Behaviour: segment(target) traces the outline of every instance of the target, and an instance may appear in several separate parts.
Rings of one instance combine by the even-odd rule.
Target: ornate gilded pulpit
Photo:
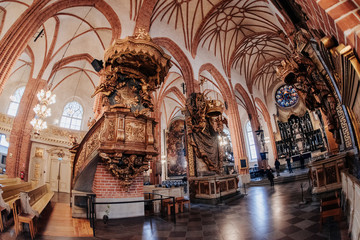
[[[76,147],[73,167],[73,187],[76,199],[76,194],[91,192],[96,194],[97,201],[120,201],[126,197],[126,201],[143,199],[143,172],[149,169],[149,163],[158,153],[154,136],[154,130],[156,123],[149,115],[153,110],[153,105],[151,97],[151,93],[161,85],[170,67],[170,57],[165,54],[163,50],[152,41],[148,34],[141,30],[134,36],[114,41],[113,45],[106,51],[104,61],[103,80],[96,89],[94,95],[100,94],[101,101],[104,111],[103,115],[91,128],[80,144]],[[112,210],[109,217],[123,217],[143,215],[143,204],[133,204],[129,205],[125,204],[111,206]],[[105,209],[100,208],[96,210],[101,218]]]

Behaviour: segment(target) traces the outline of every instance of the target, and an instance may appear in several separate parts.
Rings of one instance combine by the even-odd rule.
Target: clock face
[[[298,101],[299,96],[298,95],[296,90],[293,86],[287,85],[283,85],[276,91],[275,95],[275,99],[277,104],[282,107],[291,107],[295,105]]]

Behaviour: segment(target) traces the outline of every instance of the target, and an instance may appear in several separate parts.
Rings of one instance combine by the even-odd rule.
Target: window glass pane
[[[247,132],[251,132],[252,130],[251,126],[250,121],[249,121],[246,126],[246,130]]]
[[[257,157],[255,145],[254,138],[250,122],[249,122],[246,124],[246,128],[248,140],[250,155],[250,161],[256,161],[257,159]]]
[[[1,135],[0,144],[1,145],[7,147],[9,147],[9,144],[6,140],[6,136],[5,135]]]
[[[7,114],[12,116],[16,116],[20,101],[23,95],[25,88],[25,86],[17,89],[14,94],[10,97],[11,101],[9,106]]]
[[[76,119],[72,119],[70,128],[76,130],[80,130],[81,122],[81,120]]]
[[[255,145],[251,145],[253,146],[250,146],[251,158],[252,159],[257,159]]]
[[[71,127],[70,126],[70,124],[71,118],[64,116],[62,116],[60,123],[60,127],[67,128]]]
[[[253,135],[252,132],[249,132],[248,135],[249,144],[251,145],[255,144],[254,141]]]
[[[11,116],[16,116],[19,104],[20,103],[12,102],[11,102],[9,106],[7,114]]]
[[[60,127],[68,128],[78,130],[80,130],[83,112],[83,108],[82,107],[78,102],[74,101],[66,104],[66,106],[64,108],[63,115],[60,122]]]
[[[15,102],[18,102],[19,103],[23,95],[25,89],[25,85],[24,87],[18,88],[15,92],[14,94],[15,98]]]

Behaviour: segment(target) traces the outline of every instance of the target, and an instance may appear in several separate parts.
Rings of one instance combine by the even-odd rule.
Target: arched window
[[[81,105],[77,102],[76,101],[72,101],[72,102],[67,103],[65,107],[64,108],[63,114],[60,123],[60,127],[72,129],[76,130],[80,130],[81,126],[82,117],[83,113],[83,109]]]
[[[10,100],[11,100],[7,113],[8,115],[12,116],[16,116],[18,110],[19,104],[24,92],[25,88],[25,86],[18,88],[13,95],[10,96]]]
[[[249,120],[246,125],[246,130],[248,142],[250,153],[250,161],[257,161],[256,147],[255,146],[254,138],[250,122]]]

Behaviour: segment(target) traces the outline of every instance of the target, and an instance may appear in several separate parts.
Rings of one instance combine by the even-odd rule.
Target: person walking
[[[271,166],[267,166],[266,172],[267,178],[268,178],[270,182],[270,186],[274,186],[274,176],[272,172],[274,171],[269,167]]]
[[[289,155],[286,155],[286,160],[289,172],[289,173],[293,173],[293,171],[291,165],[291,160]]]
[[[276,159],[275,162],[275,167],[277,175],[278,178],[280,175],[280,163],[278,159]]]

